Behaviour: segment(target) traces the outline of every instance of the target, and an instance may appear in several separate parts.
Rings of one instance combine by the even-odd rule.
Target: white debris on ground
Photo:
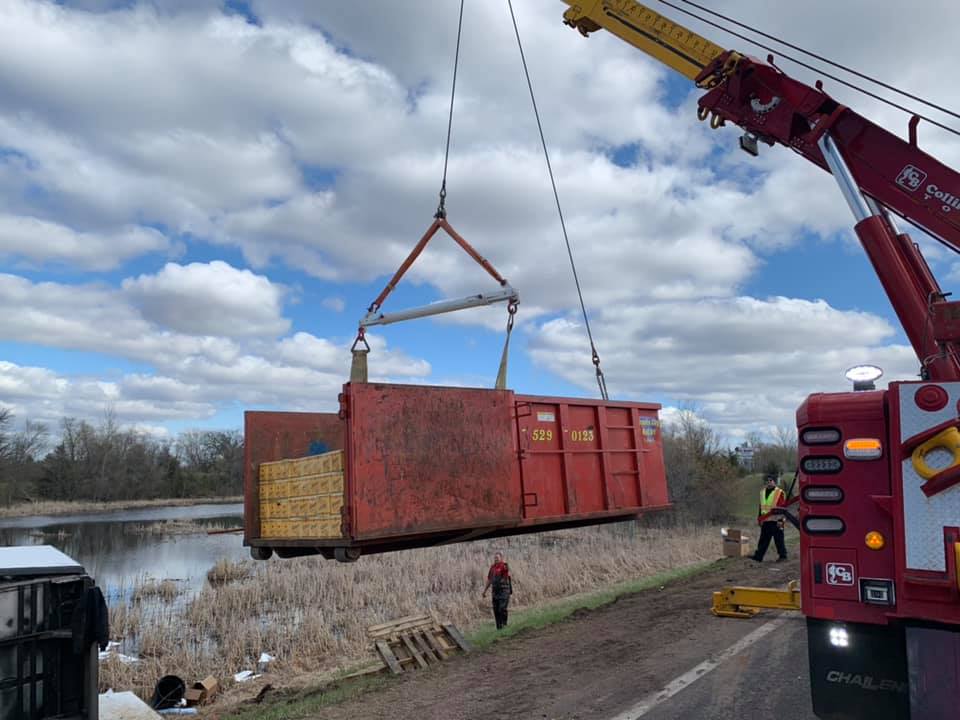
[[[106,693],[99,695],[98,703],[99,715],[100,720],[159,720],[160,716],[138,697],[134,693],[129,691],[116,693],[109,689]]]
[[[99,652],[98,657],[100,662],[103,662],[112,657],[116,657],[121,662],[125,664],[131,664],[139,662],[139,658],[129,656],[119,652],[120,644],[121,643],[112,641],[108,643],[106,650]]]
[[[254,679],[258,678],[262,675],[256,674],[251,670],[244,670],[237,673],[233,676],[234,681],[239,683],[248,681]]]
[[[275,657],[263,651],[259,658],[256,673],[252,670],[242,670],[234,675],[234,681],[239,683],[244,682],[261,677],[261,674],[267,672],[269,663],[275,660]]]

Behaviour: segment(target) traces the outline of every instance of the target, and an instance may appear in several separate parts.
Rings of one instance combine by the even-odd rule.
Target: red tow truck
[[[827,95],[820,80],[813,87],[786,75],[769,55],[765,61],[725,49],[633,0],[567,0],[564,22],[586,35],[604,28],[690,78],[705,92],[698,100],[698,117],[716,130],[729,123],[742,129],[741,148],[755,156],[761,144],[782,145],[832,174],[855,219],[854,230],[868,256],[918,358],[918,381],[891,382],[886,390],[875,390],[868,374],[858,379],[853,392],[810,395],[797,411],[802,609],[807,618],[810,674],[814,714],[828,720],[956,720],[960,715],[960,340],[960,304],[943,292],[916,244],[897,225],[901,217],[953,250],[960,250],[960,174],[920,149],[917,137],[918,116],[911,117],[904,140]]]

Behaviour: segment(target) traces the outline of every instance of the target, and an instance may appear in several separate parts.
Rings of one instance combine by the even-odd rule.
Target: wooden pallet
[[[444,660],[456,653],[472,651],[472,647],[455,626],[450,623],[438,623],[432,616],[424,614],[404,617],[387,623],[368,627],[368,637],[372,640],[375,649],[387,668],[394,674],[401,674],[405,669],[427,668]]]

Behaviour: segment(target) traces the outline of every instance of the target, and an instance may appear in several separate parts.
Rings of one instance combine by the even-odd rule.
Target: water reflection
[[[87,572],[92,575],[108,597],[114,599],[128,594],[133,584],[147,576],[159,579],[169,578],[180,581],[181,589],[189,591],[201,588],[207,571],[221,558],[240,560],[250,557],[242,544],[242,534],[206,535],[207,530],[234,528],[242,524],[242,506],[236,504],[130,510],[78,516],[12,518],[0,520],[0,545],[50,544],[56,547],[83,565]],[[198,533],[170,535],[143,531],[143,526],[168,520],[189,520],[197,525]]]
[[[242,514],[242,503],[229,503],[227,504],[206,504],[176,507],[155,507],[112,511],[108,512],[50,516],[32,516],[0,519],[0,529],[13,528],[44,528],[69,524],[140,522],[148,522],[179,519],[188,520],[199,520],[215,518],[239,518]]]

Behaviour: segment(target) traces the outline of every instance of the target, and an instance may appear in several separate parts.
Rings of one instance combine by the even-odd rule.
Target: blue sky
[[[99,420],[108,409],[126,424],[167,435],[198,427],[240,427],[243,408],[331,410],[349,368],[349,350],[360,316],[431,221],[439,188],[456,8],[417,2],[402,7],[298,2],[137,2],[12,0],[0,10],[0,89],[8,101],[0,112],[0,300],[11,310],[0,322],[0,406],[55,427],[63,416]],[[910,378],[916,363],[869,264],[853,238],[849,213],[830,177],[784,149],[766,149],[756,161],[738,150],[735,128],[714,132],[696,121],[690,85],[616,39],[599,33],[586,40],[559,24],[563,3],[539,0],[517,11],[596,342],[614,396],[663,402],[667,418],[679,407],[693,407],[730,442],[792,424],[794,407],[811,391],[844,389],[843,369],[870,360],[887,368],[889,379]],[[448,218],[520,291],[522,300],[511,348],[510,385],[523,394],[596,395],[587,341],[506,8],[468,2],[448,182]],[[504,307],[374,329],[370,368],[375,377],[396,382],[492,386],[503,345]],[[802,15],[749,0],[727,0],[722,10],[950,105],[949,90],[843,33],[845,27],[884,38],[888,25],[858,8],[816,2]],[[495,288],[494,282],[441,234],[383,307],[388,311]],[[900,44],[918,51],[948,24],[933,19],[956,9],[933,2]],[[899,131],[905,119],[837,88],[837,98]],[[930,151],[949,162],[960,159],[954,144],[930,132]],[[952,257],[934,248],[929,259],[942,279],[954,272]],[[834,19],[829,33],[813,20],[820,12]]]

